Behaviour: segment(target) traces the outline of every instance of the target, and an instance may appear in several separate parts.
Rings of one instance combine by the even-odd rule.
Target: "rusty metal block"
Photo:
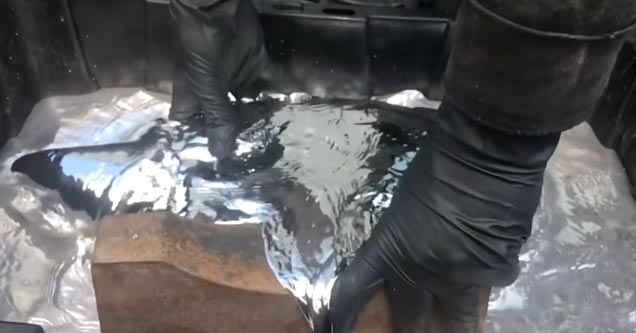
[[[309,328],[293,297],[282,288],[271,271],[264,255],[260,225],[220,226],[193,220],[186,220],[164,213],[111,216],[102,221],[96,246],[96,256],[92,268],[93,279],[102,333],[180,332],[253,333],[273,332],[310,333]],[[379,293],[361,315],[356,333],[395,333],[386,293]],[[435,332],[447,331],[439,326]]]

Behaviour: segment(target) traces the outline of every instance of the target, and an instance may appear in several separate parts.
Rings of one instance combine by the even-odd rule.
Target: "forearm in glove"
[[[364,250],[366,257],[377,266],[394,271],[409,283],[418,284],[419,276],[431,274],[460,283],[498,286],[510,284],[516,279],[518,272],[518,257],[521,247],[531,234],[533,216],[537,208],[541,194],[544,169],[558,143],[559,134],[543,136],[514,136],[491,129],[472,120],[451,103],[443,102],[438,122],[430,131],[426,142],[410,165],[393,198],[391,205],[381,218]]]
[[[262,33],[256,12],[249,0],[232,0],[220,2],[207,7],[192,8],[178,0],[172,0],[171,9],[174,21],[178,49],[176,51],[177,58],[176,64],[182,67],[183,76],[175,72],[175,93],[170,118],[193,118],[188,112],[178,113],[179,109],[174,105],[199,106],[206,125],[211,153],[221,160],[231,156],[234,149],[235,140],[240,131],[240,118],[236,111],[236,106],[231,103],[228,96],[228,92],[235,92],[251,82],[267,64],[267,57],[264,47]],[[194,96],[196,103],[190,101]],[[183,97],[185,101],[175,99]],[[185,86],[178,79],[185,81]]]

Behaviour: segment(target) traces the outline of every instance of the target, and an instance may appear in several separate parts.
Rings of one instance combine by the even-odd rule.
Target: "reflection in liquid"
[[[96,232],[96,221],[82,210],[70,209],[69,196],[43,187],[9,169],[16,159],[31,152],[72,147],[63,154],[40,155],[39,170],[54,170],[51,157],[69,155],[68,171],[79,159],[94,166],[73,170],[75,176],[38,179],[36,173],[28,173],[37,180],[79,189],[79,206],[97,216],[118,211],[167,209],[188,216],[208,216],[220,224],[262,223],[268,259],[282,283],[303,302],[306,313],[322,306],[335,265],[351,256],[370,231],[380,212],[390,201],[393,188],[417,148],[418,134],[408,129],[428,127],[425,111],[333,101],[308,101],[301,95],[283,99],[285,104],[251,103],[249,108],[259,115],[241,139],[238,152],[243,162],[239,173],[219,179],[214,171],[215,159],[207,153],[206,139],[198,135],[197,130],[154,119],[165,119],[170,105],[159,97],[128,89],[103,91],[88,95],[50,98],[37,105],[19,136],[0,151],[3,167],[0,171],[0,319],[25,320],[45,325],[47,333],[99,333],[99,326],[90,274],[90,260]],[[513,286],[495,290],[491,298],[487,333],[525,333],[634,332],[636,328],[636,205],[630,195],[626,176],[614,152],[602,147],[587,124],[565,133],[546,172],[543,199],[534,220],[533,234],[521,255],[522,274]],[[418,94],[409,92],[379,99],[404,106],[435,106]],[[120,154],[105,154],[104,144],[119,144]],[[141,144],[143,135],[161,137]],[[129,191],[132,181],[140,191]],[[126,146],[146,147],[142,149],[121,149]],[[102,174],[90,174],[102,168]],[[120,165],[136,165],[129,169]]]

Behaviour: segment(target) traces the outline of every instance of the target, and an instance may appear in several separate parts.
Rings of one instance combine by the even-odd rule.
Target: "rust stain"
[[[238,227],[219,226],[199,221],[187,220],[165,213],[128,214],[106,218],[101,222],[92,272],[102,332],[107,333],[184,333],[214,332],[219,333],[258,333],[269,332],[310,333],[309,328],[293,296],[283,289],[269,268],[264,254],[260,225],[246,225]],[[396,333],[386,293],[377,293],[362,314],[355,331],[362,333]],[[437,314],[439,321],[432,333],[448,332],[443,323],[443,315]],[[485,317],[489,291],[485,290],[481,295],[484,306],[481,310]],[[244,245],[244,250],[236,252],[222,248],[228,244],[237,249]]]

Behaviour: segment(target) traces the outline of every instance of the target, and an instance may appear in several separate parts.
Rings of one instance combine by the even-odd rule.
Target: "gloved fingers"
[[[448,285],[439,287],[434,291],[439,300],[445,315],[452,329],[452,333],[480,333],[479,290],[478,286],[472,285],[458,285],[449,282]]]
[[[398,332],[430,332],[433,321],[434,313],[435,297],[431,292],[415,288],[400,279],[389,278],[389,299],[391,306],[393,320],[398,328]]]
[[[186,65],[185,76],[192,90],[196,94],[201,105],[201,111],[207,127],[208,141],[208,148],[212,155],[222,160],[230,157],[234,151],[236,146],[236,139],[240,132],[238,116],[236,112],[236,108],[231,104],[227,95],[228,91],[228,79],[224,74],[215,67],[215,64],[195,53],[189,53],[186,58]]]
[[[190,52],[186,57],[185,62],[185,77],[191,88],[198,98],[201,105],[202,111],[207,123],[211,125],[222,125],[236,122],[237,118],[228,96],[229,88],[229,79],[224,71],[217,68],[223,61],[222,57],[217,54],[218,58],[212,58],[204,57],[198,54]]]
[[[208,148],[211,154],[219,160],[227,159],[231,157],[236,147],[236,140],[240,132],[240,130],[237,124],[227,123],[227,124],[211,126],[207,128],[208,144]]]
[[[251,0],[232,0],[235,4],[233,11],[232,17],[234,36],[234,50],[232,57],[235,63],[236,69],[233,74],[233,78],[235,83],[233,88],[240,89],[244,89],[253,83],[271,63],[268,56],[265,46],[263,30],[256,10]]]
[[[169,115],[169,119],[184,122],[196,119],[201,113],[201,105],[199,102],[198,98],[191,89],[186,79],[182,68],[177,68],[174,72],[173,79],[172,102]]]
[[[195,119],[201,112],[201,105],[197,96],[191,88],[189,83],[186,78],[184,70],[184,53],[180,42],[175,37],[174,60],[173,82],[172,97],[172,102],[168,119],[183,122]],[[178,35],[178,31],[175,31],[174,35]],[[174,29],[178,29],[175,24]]]
[[[177,0],[172,0],[172,10],[178,49],[176,67],[183,66],[183,76],[190,90],[184,89],[177,92],[190,96],[197,96],[203,114],[208,123],[222,125],[235,119],[228,95],[231,85],[231,73],[227,69],[227,64],[232,63],[232,53],[236,36],[231,14],[211,16],[207,13],[201,10],[186,7]],[[214,11],[224,9],[219,5],[210,10]],[[175,82],[180,83],[179,72]],[[176,88],[183,88],[178,84]]]
[[[359,315],[371,298],[384,284],[385,280],[384,276],[361,257],[357,256],[351,264],[343,272],[339,274],[331,292],[331,297],[329,305],[329,317],[332,322],[332,333],[351,333],[355,325]]]

